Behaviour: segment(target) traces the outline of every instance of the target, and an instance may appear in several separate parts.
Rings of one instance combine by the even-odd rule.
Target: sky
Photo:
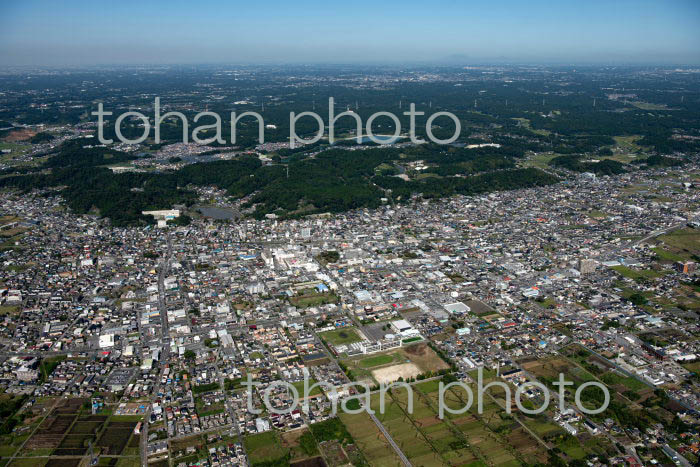
[[[0,0],[0,66],[74,66],[128,64],[258,64],[262,63],[395,64],[445,63],[462,64],[499,63],[623,64],[700,64],[700,0],[495,0],[481,1],[459,0],[358,0],[341,2],[306,0],[201,0],[197,1],[69,0]]]

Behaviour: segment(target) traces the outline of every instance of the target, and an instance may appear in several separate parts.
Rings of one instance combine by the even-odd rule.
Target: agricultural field
[[[476,414],[476,406],[462,414],[447,414],[443,421],[437,416],[439,382],[433,380],[414,384],[413,411],[408,413],[408,396],[405,390],[396,390],[387,395],[384,413],[377,415],[399,446],[415,465],[519,465],[523,462],[544,462],[547,458],[547,452],[511,417],[502,418],[503,409],[490,399],[486,402],[483,415]],[[445,395],[445,404],[453,410],[464,408],[467,394],[459,387],[451,387]],[[372,398],[372,408],[379,413],[379,394],[374,394]]]
[[[351,414],[343,413],[338,416],[343,423],[367,461],[372,466],[396,466],[400,464],[400,460],[368,414],[364,412],[359,414]]]
[[[349,463],[353,465],[366,465],[366,461],[364,457],[347,428],[340,419],[336,417],[311,425],[310,429],[321,451],[331,467],[345,465]]]
[[[476,403],[464,414],[452,414],[446,413],[446,419],[463,434],[475,454],[484,461],[498,465],[516,465],[520,462],[534,463],[543,462],[547,459],[547,453],[543,446],[528,433],[517,421],[513,416],[506,413],[504,407],[504,392],[497,390],[489,390],[499,404],[490,398],[484,400],[482,414],[478,413]],[[447,390],[445,394],[445,404],[452,410],[462,409],[468,401],[468,395],[463,388],[456,386]],[[437,387],[418,385],[418,389],[429,397],[433,406],[437,407],[439,397]],[[476,385],[470,385],[472,392],[476,394]]]
[[[115,421],[113,417],[108,422],[106,427],[97,441],[96,446],[100,448],[104,454],[113,455],[120,455],[129,441],[137,422],[131,421]]]
[[[443,464],[443,459],[432,446],[429,441],[419,430],[415,423],[414,418],[432,419],[436,418],[431,410],[424,405],[416,406],[414,401],[414,413],[411,417],[405,412],[406,398],[403,399],[403,404],[394,400],[393,396],[387,394],[383,414],[380,408],[380,399],[378,394],[373,394],[371,401],[371,407],[376,412],[376,416],[382,423],[404,454],[416,465],[435,466]],[[401,396],[397,396],[398,401],[402,400]]]
[[[138,437],[133,435],[133,429],[137,422],[119,421],[117,417],[110,418],[104,415],[92,415],[86,405],[86,399],[60,399],[50,413],[44,418],[31,435],[27,434],[10,441],[14,451],[24,442],[24,446],[17,455],[28,458],[36,458],[36,463],[30,465],[78,465],[80,460],[88,451],[89,446],[92,442],[96,453],[120,456],[120,465],[128,465],[131,456],[138,461]],[[48,402],[37,402],[35,409],[47,406]],[[28,466],[27,459],[15,459]],[[4,450],[3,454],[11,455],[9,448]],[[125,449],[128,443],[129,448]]]

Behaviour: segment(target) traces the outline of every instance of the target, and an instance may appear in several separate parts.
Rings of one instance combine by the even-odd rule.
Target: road
[[[220,356],[217,354],[216,368],[220,386],[225,395],[224,399],[225,401],[225,406],[230,418],[239,443],[240,443],[244,453],[247,455],[244,442],[243,437],[239,429],[238,420],[237,414],[231,404],[228,395],[226,395],[225,382],[224,376],[221,371],[218,360]]]
[[[164,280],[169,270],[172,259],[172,240],[170,234],[167,235],[167,251],[159,267],[158,286],[158,307],[161,320],[161,337],[162,347],[160,355],[160,373],[152,392],[156,396],[161,392],[161,383],[164,373],[166,363],[168,362],[170,349],[169,341],[170,341],[165,298]],[[147,449],[148,439],[148,427],[153,401],[151,400],[145,412],[140,438],[141,463],[142,467],[147,467],[148,463]],[[141,339],[146,339],[143,335]]]

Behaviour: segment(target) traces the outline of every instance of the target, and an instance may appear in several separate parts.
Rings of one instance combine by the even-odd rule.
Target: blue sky
[[[455,61],[462,63],[505,62],[700,64],[700,0],[578,0],[530,1],[406,0],[336,2],[331,6],[328,1],[216,1],[212,0],[194,1],[88,1],[0,0],[0,66],[19,65],[159,64],[190,63],[417,63]]]

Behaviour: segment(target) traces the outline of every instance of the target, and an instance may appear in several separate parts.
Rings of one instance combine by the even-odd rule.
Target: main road
[[[158,307],[161,320],[161,341],[162,347],[159,360],[160,366],[160,373],[153,389],[152,394],[157,397],[161,390],[161,384],[164,374],[165,366],[168,362],[170,349],[170,342],[165,295],[164,280],[170,268],[172,257],[172,242],[170,234],[168,232],[167,241],[167,251],[159,267],[158,286]],[[150,399],[144,417],[140,438],[141,462],[142,467],[147,467],[148,463],[147,447],[148,441],[148,426],[153,400]],[[146,338],[142,333],[141,339]]]

